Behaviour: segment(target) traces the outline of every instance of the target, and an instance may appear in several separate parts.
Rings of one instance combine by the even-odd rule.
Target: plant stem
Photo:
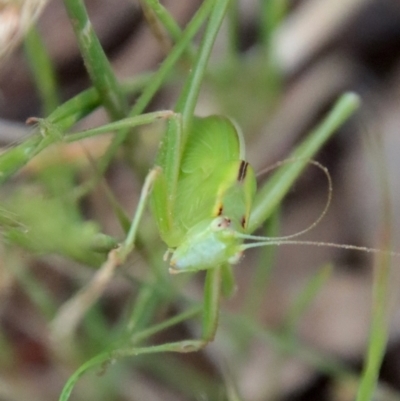
[[[57,90],[56,75],[52,62],[39,34],[35,26],[32,26],[26,35],[24,43],[25,47],[25,52],[39,95],[41,99],[43,111],[43,115],[47,116],[58,106],[59,102]]]
[[[358,109],[360,102],[358,95],[351,93],[344,93],[338,100],[323,122],[313,131],[309,135],[292,153],[289,158],[297,159],[299,162],[288,164],[283,166],[273,174],[266,184],[258,191],[250,218],[249,228],[249,232],[253,232],[258,227],[269,217],[280,203],[287,192],[294,182],[304,169],[308,162],[345,121]]]
[[[96,88],[104,105],[112,120],[114,120],[125,117],[128,109],[128,105],[101,45],[88,16],[87,11],[82,0],[64,0],[65,7],[72,24],[85,65],[91,80]]]

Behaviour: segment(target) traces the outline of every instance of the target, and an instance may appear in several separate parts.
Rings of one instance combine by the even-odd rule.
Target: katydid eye
[[[218,217],[213,220],[210,227],[212,231],[218,231],[223,230],[229,227],[231,223],[231,220],[225,217]]]

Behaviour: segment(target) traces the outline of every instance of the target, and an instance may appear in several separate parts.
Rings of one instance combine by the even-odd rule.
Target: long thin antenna
[[[265,246],[271,246],[278,245],[276,246],[285,245],[304,245],[335,248],[350,250],[360,251],[368,253],[381,254],[399,257],[400,256],[400,252],[387,251],[380,249],[361,246],[357,246],[348,244],[341,244],[328,242],[310,241],[284,240],[277,240],[273,238],[272,240],[264,241],[263,242],[249,243],[241,245],[241,250],[245,251],[245,250],[258,247]]]
[[[327,179],[328,185],[328,193],[326,202],[323,210],[318,217],[311,225],[304,229],[296,233],[285,236],[277,237],[272,237],[256,236],[249,234],[237,233],[234,235],[238,238],[253,240],[258,241],[281,240],[285,240],[297,237],[311,230],[318,225],[325,216],[330,206],[332,199],[333,190],[332,179],[330,174],[327,168],[320,163],[314,160],[308,160],[308,163],[313,165],[319,168],[325,175]],[[278,162],[269,167],[260,173],[264,173],[272,170],[284,164],[296,162],[302,160],[298,158],[290,158]]]

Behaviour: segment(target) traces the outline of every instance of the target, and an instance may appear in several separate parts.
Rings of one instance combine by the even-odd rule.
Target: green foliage
[[[3,227],[3,235],[5,240],[22,247],[32,252],[44,255],[51,254],[58,254],[77,261],[97,267],[103,258],[94,251],[97,236],[100,232],[99,227],[95,222],[85,221],[77,214],[77,210],[72,210],[67,203],[60,198],[49,198],[42,194],[36,194],[28,189],[22,189],[8,200],[6,206],[8,212],[12,214],[18,223],[17,227],[9,228]]]

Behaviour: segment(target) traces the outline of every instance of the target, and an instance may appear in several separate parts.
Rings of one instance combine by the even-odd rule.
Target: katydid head
[[[170,273],[193,272],[212,268],[227,262],[232,264],[236,263],[240,260],[242,253],[241,246],[242,240],[237,237],[237,228],[235,223],[230,219],[224,216],[215,217],[217,218],[204,220],[199,223],[189,230],[184,240],[172,253],[170,261]]]

